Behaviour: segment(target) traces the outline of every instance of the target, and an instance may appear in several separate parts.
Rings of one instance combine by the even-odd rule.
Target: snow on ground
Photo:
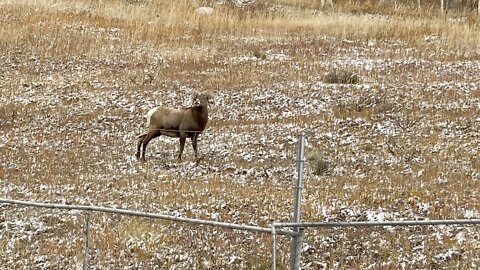
[[[297,48],[306,41],[284,40],[270,45],[264,60],[242,52],[242,47],[255,43],[268,44],[263,40],[237,40],[236,55],[202,53],[204,63],[196,65],[187,59],[168,58],[169,50],[154,53],[147,47],[118,50],[117,58],[91,59],[72,56],[64,61],[41,59],[26,54],[16,55],[0,54],[2,77],[0,132],[0,197],[54,203],[97,205],[254,225],[267,226],[273,221],[291,221],[297,133],[307,131],[307,162],[302,221],[373,221],[450,218],[479,218],[478,198],[480,131],[479,60],[452,61],[432,60],[400,43],[345,42],[319,37],[311,40],[312,46]],[[92,214],[90,262],[95,269],[183,268],[268,268],[270,237],[251,233],[102,214]],[[476,268],[479,264],[478,226],[307,230],[302,255],[302,268],[311,269],[364,267],[368,269],[389,268]],[[0,263],[17,269],[80,268],[83,260],[83,234],[85,213],[0,205]],[[149,145],[146,164],[139,164],[134,157],[137,135],[144,131],[143,115],[155,105],[188,106],[193,90],[214,90],[217,104],[211,109],[211,121],[199,144],[202,161],[195,167],[189,143],[182,163],[175,160],[178,142],[168,138],[156,139]],[[363,80],[357,85],[328,84],[322,81],[322,72],[334,68],[354,68]],[[278,237],[279,263],[287,265],[289,240]],[[103,29],[101,34],[120,35],[116,29]],[[335,52],[329,56],[319,52],[325,49]],[[392,60],[381,56],[396,54]]]

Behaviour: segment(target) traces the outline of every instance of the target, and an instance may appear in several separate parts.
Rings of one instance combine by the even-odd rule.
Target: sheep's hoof
[[[146,159],[144,158],[140,158],[139,161],[143,163],[147,162],[146,161]]]

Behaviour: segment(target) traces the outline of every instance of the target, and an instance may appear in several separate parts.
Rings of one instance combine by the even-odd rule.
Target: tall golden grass
[[[377,1],[339,1],[334,8],[322,8],[317,0],[283,0],[261,1],[244,8],[229,4],[217,5],[217,1],[165,0],[0,0],[0,59],[7,59],[1,84],[0,98],[10,102],[0,106],[0,132],[9,145],[0,149],[0,156],[5,157],[7,165],[0,167],[0,183],[13,186],[7,196],[23,199],[70,201],[85,198],[96,204],[135,206],[147,211],[170,210],[163,206],[168,205],[190,217],[210,218],[208,210],[217,211],[222,221],[257,222],[267,227],[267,219],[286,220],[290,218],[291,179],[282,176],[284,172],[269,171],[272,162],[279,168],[293,168],[294,147],[283,134],[268,134],[272,145],[262,145],[256,136],[267,126],[295,125],[311,128],[311,132],[343,134],[349,132],[367,143],[359,150],[341,143],[341,138],[309,139],[309,147],[332,159],[320,164],[327,166],[339,164],[351,170],[351,175],[310,177],[305,180],[303,215],[304,220],[353,218],[342,213],[343,208],[360,207],[402,215],[421,212],[422,203],[429,202],[432,209],[427,218],[457,217],[467,209],[478,209],[477,191],[478,181],[474,176],[480,162],[462,151],[470,143],[474,153],[476,138],[442,136],[435,123],[457,124],[459,129],[474,128],[476,112],[473,108],[450,110],[422,105],[479,100],[479,88],[459,89],[465,85],[478,85],[477,77],[469,76],[468,65],[462,70],[429,72],[440,63],[479,59],[480,29],[478,15],[471,13],[440,13],[435,5],[416,8],[411,4],[380,6]],[[302,114],[302,107],[289,116],[277,119],[266,114],[252,120],[247,112],[236,118],[229,117],[225,108],[218,108],[223,119],[212,119],[205,142],[233,144],[230,155],[234,168],[224,167],[222,155],[216,153],[205,160],[208,172],[198,177],[186,169],[182,173],[173,165],[159,165],[157,160],[137,167],[126,161],[135,143],[120,145],[124,137],[135,133],[143,112],[137,109],[158,102],[169,102],[167,89],[180,92],[182,86],[194,89],[213,89],[226,96],[223,101],[236,110],[243,106],[261,113],[264,103],[240,95],[246,91],[272,89],[288,97],[314,96],[326,107],[315,114]],[[175,256],[155,258],[157,252],[167,253],[170,247],[186,250],[197,262],[206,257],[215,263],[215,255],[225,250],[233,254],[241,247],[249,247],[243,257],[247,269],[268,269],[268,236],[257,246],[257,235],[237,234],[229,231],[168,224],[113,216],[93,215],[92,250],[96,250],[94,261],[102,268],[113,267],[102,263],[114,261],[116,268],[124,268],[133,262],[156,261],[157,266],[168,266],[178,262],[169,260]],[[443,235],[438,239],[434,228],[409,228],[404,230],[356,229],[316,231],[305,238],[310,247],[302,256],[321,258],[332,268],[360,268],[372,262],[387,262],[385,268],[396,268],[390,261],[401,263],[425,242],[424,253],[431,259],[442,249],[457,245]],[[60,231],[38,234],[42,254],[72,257],[82,253],[81,220],[73,220],[67,215],[64,220],[46,220],[46,224],[58,224]],[[332,60],[339,62],[346,57],[380,61],[379,68],[360,69],[359,74],[369,87],[315,85]],[[285,150],[291,159],[257,162],[246,161],[237,153],[252,147],[267,151],[280,142],[292,148]],[[390,138],[355,125],[351,119],[362,119],[382,126],[384,119],[385,114],[404,131],[399,138]],[[0,220],[27,219],[27,223],[51,212],[8,208]],[[122,108],[108,109],[95,103],[98,95],[102,102],[115,95],[137,106],[133,113]],[[478,247],[471,236],[462,247],[470,263],[478,262]],[[466,263],[455,257],[441,265],[429,264],[428,258],[418,263],[417,268],[459,267]],[[14,247],[19,263],[29,256],[29,241],[22,240]],[[252,166],[265,173],[240,182],[232,172],[245,173]],[[288,256],[288,239],[280,237],[278,248],[282,264]],[[253,139],[239,142],[221,134],[228,128],[229,132],[251,135]],[[216,11],[210,16],[195,15],[195,7],[211,5]],[[444,82],[461,82],[448,91],[427,88]],[[162,158],[169,160],[176,147],[163,143]],[[9,240],[0,242],[0,266],[5,254]],[[241,56],[259,55],[259,61],[238,61]],[[401,162],[388,164],[377,161],[384,156]],[[414,126],[426,119],[430,130]],[[415,158],[423,160],[412,165],[410,171],[404,168]],[[225,268],[225,262],[218,261],[212,267]],[[282,113],[284,108],[275,107],[270,113]],[[123,174],[124,165],[135,172]],[[276,60],[276,56],[288,56],[287,61]],[[230,94],[244,99],[232,101]],[[385,99],[371,100],[383,93]],[[50,98],[60,103],[50,106]],[[17,96],[29,98],[17,101]],[[442,151],[432,151],[438,145]]]
[[[120,0],[102,1],[61,1],[47,0],[33,1],[23,0],[19,1],[2,1],[2,13],[5,19],[0,22],[0,39],[2,48],[10,52],[22,46],[27,46],[35,53],[43,55],[42,51],[48,51],[48,57],[60,57],[73,54],[97,55],[112,46],[133,46],[138,43],[147,44],[155,49],[161,46],[178,46],[182,37],[202,44],[209,37],[222,36],[226,39],[233,37],[261,36],[273,38],[286,35],[297,36],[324,35],[347,39],[364,40],[374,39],[389,40],[401,40],[417,46],[425,45],[425,39],[432,36],[439,37],[442,46],[467,51],[476,50],[480,42],[479,27],[479,16],[468,15],[466,19],[460,20],[429,12],[416,11],[415,16],[407,15],[376,15],[372,12],[357,13],[321,11],[314,1],[276,1],[276,4],[285,4],[293,9],[289,11],[276,11],[273,4],[271,8],[259,5],[248,8],[243,8],[232,5],[216,5],[214,1],[210,2],[216,10],[211,16],[195,15],[194,10],[201,2],[183,0],[179,1],[124,1]],[[118,31],[118,40],[110,40],[100,31]],[[341,8],[345,11],[356,6],[343,4]],[[93,27],[102,28],[93,32]],[[402,7],[406,10],[411,7]]]

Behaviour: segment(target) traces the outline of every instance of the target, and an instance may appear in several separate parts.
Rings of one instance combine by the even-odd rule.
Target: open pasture
[[[113,207],[268,227],[272,221],[287,222],[292,220],[297,132],[307,131],[307,160],[303,192],[302,221],[336,221],[480,218],[480,16],[473,14],[441,14],[432,9],[416,10],[406,4],[395,8],[370,4],[362,9],[342,0],[335,8],[321,8],[317,1],[272,0],[239,7],[228,1],[126,1],[0,0],[0,198]],[[266,269],[270,268],[269,235],[103,214],[91,215],[90,266],[94,269]],[[307,229],[301,263],[303,269],[475,269],[480,267],[479,226],[436,227]],[[84,213],[0,205],[0,269],[78,269],[82,267]],[[190,106],[193,91],[213,91],[216,104],[210,109],[210,122],[199,140],[200,165],[196,167],[191,143],[187,140],[182,162],[177,162],[178,139],[162,137],[150,142],[145,164],[135,160],[136,136],[147,130],[143,115],[158,104],[173,107]],[[358,84],[326,83],[326,73],[343,69],[358,75]],[[279,269],[288,269],[290,238],[277,237]],[[194,8],[205,5],[215,7],[213,15],[195,15]]]

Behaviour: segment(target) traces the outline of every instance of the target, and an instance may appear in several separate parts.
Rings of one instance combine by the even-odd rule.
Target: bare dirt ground
[[[480,82],[480,52],[478,48],[459,49],[446,46],[444,36],[423,36],[415,43],[393,38],[350,38],[313,32],[236,34],[232,32],[212,33],[196,28],[189,35],[169,36],[166,42],[151,42],[143,25],[134,31],[129,18],[102,17],[90,9],[61,9],[51,12],[63,20],[45,19],[49,12],[31,6],[26,15],[19,15],[14,4],[1,3],[0,22],[12,28],[32,24],[17,40],[3,40],[0,60],[0,197],[28,201],[105,206],[267,227],[272,221],[287,222],[292,220],[293,190],[297,136],[302,129],[307,132],[307,161],[303,192],[302,221],[369,221],[479,218]],[[270,235],[105,214],[91,214],[90,265],[92,269],[265,269],[270,267]],[[475,269],[480,266],[479,226],[431,226],[427,227],[312,229],[306,231],[301,264],[303,269]],[[0,269],[80,269],[83,265],[85,212],[30,208],[4,204],[0,208]],[[135,159],[136,136],[147,129],[142,115],[158,104],[174,107],[190,106],[193,91],[212,90],[215,94],[215,105],[211,108],[209,125],[199,142],[201,161],[197,167],[188,141],[183,161],[177,163],[178,140],[163,137],[150,143],[144,165]],[[354,71],[361,80],[356,84],[325,83],[324,74],[335,69]],[[278,268],[288,268],[290,238],[278,236]]]

